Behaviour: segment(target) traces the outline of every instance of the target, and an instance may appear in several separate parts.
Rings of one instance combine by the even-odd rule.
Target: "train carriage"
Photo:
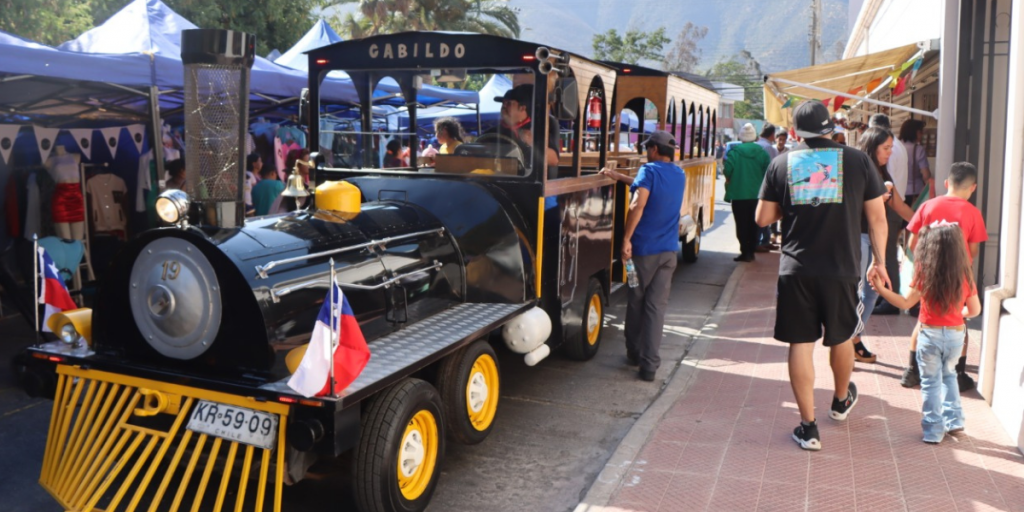
[[[686,188],[681,210],[679,233],[683,262],[694,263],[699,256],[701,235],[714,224],[714,200],[716,172],[713,144],[717,126],[717,108],[720,97],[718,93],[672,73],[630,64],[603,62],[615,68],[617,73],[615,93],[612,99],[613,112],[618,122],[611,126],[613,143],[609,149],[613,159],[636,156],[625,152],[619,141],[628,135],[621,132],[627,109],[639,120],[639,126],[643,127],[649,106],[654,107],[657,128],[673,134],[681,147],[673,162],[686,172]],[[637,164],[643,165],[645,157],[641,157]]]
[[[501,375],[494,347],[503,345],[533,366],[554,350],[579,361],[593,358],[600,346],[605,306],[613,287],[615,204],[623,201],[624,188],[596,172],[607,163],[604,150],[590,166],[576,148],[552,141],[555,130],[582,136],[581,108],[592,90],[610,97],[617,77],[613,67],[531,43],[475,34],[405,33],[344,42],[310,52],[310,141],[339,137],[345,152],[311,155],[313,193],[308,206],[230,226],[220,214],[239,205],[204,210],[199,189],[162,194],[161,215],[168,224],[129,242],[101,281],[95,311],[79,310],[55,316],[52,326],[62,339],[30,348],[34,360],[56,365],[53,411],[40,482],[67,510],[193,509],[280,510],[284,483],[300,480],[315,459],[344,456],[351,461],[354,495],[361,511],[423,510],[437,483],[447,443],[476,444],[488,436],[499,410]],[[527,117],[544,121],[519,125],[514,133],[488,132],[423,166],[414,153],[404,165],[384,167],[384,141],[399,138],[416,147],[416,90],[426,81],[444,82],[501,72],[534,90],[526,105]],[[337,278],[371,351],[370,362],[354,382],[338,394],[303,396],[287,385],[302,358],[330,282]],[[319,129],[331,115],[320,110],[319,84],[332,71],[346,71],[360,93],[359,120],[349,132]],[[374,90],[383,79],[399,84],[412,129],[389,132],[358,127],[392,126],[375,118],[374,103],[395,98]],[[50,378],[37,368],[36,380]]]

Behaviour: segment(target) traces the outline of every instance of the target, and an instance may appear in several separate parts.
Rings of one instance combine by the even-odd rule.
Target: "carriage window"
[[[371,170],[390,173],[430,173],[523,176],[529,175],[533,166],[535,137],[533,108],[535,97],[532,74],[485,70],[446,69],[394,71],[395,78],[379,79],[374,91],[372,107],[333,110],[321,108],[321,147],[329,140],[332,157],[329,165],[340,170]],[[479,104],[460,104],[429,97],[438,87],[479,89]],[[415,73],[423,84],[436,87],[421,89],[415,104],[407,104],[399,82]],[[552,127],[549,145],[558,147],[558,124]],[[363,127],[368,108],[371,121]],[[411,114],[415,108],[415,124]]]

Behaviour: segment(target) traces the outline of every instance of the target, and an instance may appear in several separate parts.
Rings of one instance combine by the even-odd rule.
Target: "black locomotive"
[[[613,234],[626,205],[624,187],[596,173],[610,162],[602,146],[598,160],[583,162],[574,146],[581,134],[580,109],[593,89],[610,98],[617,73],[605,65],[530,43],[479,34],[407,33],[339,43],[310,53],[310,140],[319,141],[326,113],[317,100],[320,81],[331,70],[347,71],[362,98],[358,126],[374,127],[374,87],[385,78],[399,83],[406,101],[409,129],[397,133],[343,132],[348,154],[313,155],[312,186],[346,181],[359,196],[342,210],[332,208],[334,192],[319,186],[307,208],[246,221],[240,226],[208,225],[187,194],[177,191],[164,197],[169,227],[149,231],[126,246],[103,279],[90,329],[80,315],[70,315],[58,330],[66,339],[32,348],[35,356],[58,363],[55,407],[41,482],[66,509],[114,508],[124,499],[221,505],[226,499],[246,508],[279,508],[283,482],[299,480],[314,459],[352,452],[355,495],[362,511],[423,510],[434,490],[448,439],[467,444],[482,442],[493,426],[500,395],[500,374],[492,341],[499,341],[534,365],[555,349],[578,361],[592,358],[600,346],[604,307],[614,282],[622,283]],[[533,92],[523,104],[528,122],[481,136],[424,167],[414,153],[405,165],[380,169],[385,139],[394,136],[418,146],[416,93],[423,80],[463,79],[472,73],[507,74]],[[312,329],[333,274],[341,285],[371,350],[370,362],[356,381],[337,396],[302,397],[286,385]],[[607,120],[599,133],[607,141]]]

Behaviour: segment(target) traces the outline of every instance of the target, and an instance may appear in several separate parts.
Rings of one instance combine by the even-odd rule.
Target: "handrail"
[[[359,285],[351,283],[338,283],[340,287],[361,290],[366,290],[370,291],[389,287],[396,282],[404,278],[429,271],[442,268],[443,264],[435,260],[433,265],[393,277],[374,285]],[[329,279],[319,278],[306,281],[290,286],[278,289],[272,291],[272,295],[275,301],[281,297],[298,290],[314,287],[318,285],[329,286]]]
[[[278,260],[271,261],[264,265],[257,265],[255,269],[260,279],[266,279],[268,276],[268,272],[277,266],[319,257],[329,256],[350,251],[371,247],[383,247],[393,241],[416,237],[432,233],[440,235],[444,233],[445,227],[385,238],[378,240],[372,240],[365,243],[314,253]]]

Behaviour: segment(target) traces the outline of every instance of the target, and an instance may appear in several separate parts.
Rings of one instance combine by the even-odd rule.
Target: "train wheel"
[[[682,252],[682,258],[685,263],[694,263],[697,261],[700,250],[700,248],[702,233],[701,221],[699,220],[693,240],[683,243]]]
[[[604,303],[602,287],[596,278],[590,278],[581,318],[582,324],[575,334],[564,340],[562,347],[564,354],[572,359],[583,361],[591,359],[597,354],[600,344],[601,336],[603,332],[603,307]]]
[[[442,362],[439,372],[438,387],[442,401],[449,434],[454,440],[462,444],[470,445],[482,442],[491,432],[499,403],[500,373],[496,355],[490,344],[485,340],[480,340],[451,355]]]
[[[445,445],[441,398],[436,389],[426,381],[411,378],[402,381],[379,394],[365,412],[362,420],[360,438],[354,461],[354,487],[358,509],[364,512],[419,512],[426,508],[437,484]]]

